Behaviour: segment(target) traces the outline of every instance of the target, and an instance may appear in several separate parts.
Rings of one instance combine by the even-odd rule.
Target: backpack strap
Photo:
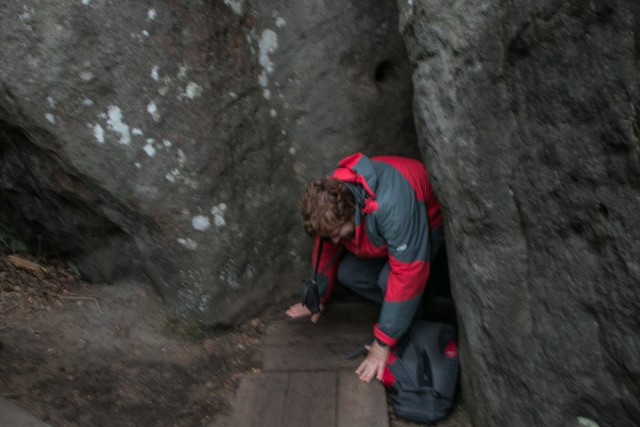
[[[317,283],[318,270],[322,251],[324,242],[324,238],[320,238],[319,246],[318,250],[315,264],[314,269],[314,274],[313,281]]]

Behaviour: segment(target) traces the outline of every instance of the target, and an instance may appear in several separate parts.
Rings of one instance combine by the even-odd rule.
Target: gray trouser
[[[382,303],[386,290],[386,286],[390,267],[387,258],[360,258],[347,250],[341,259],[337,274],[338,281],[355,292],[366,298],[375,302]],[[430,262],[433,263],[444,242],[444,232],[442,226],[430,232]]]

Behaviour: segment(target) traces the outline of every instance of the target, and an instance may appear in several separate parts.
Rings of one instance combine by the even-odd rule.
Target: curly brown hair
[[[355,211],[355,205],[353,196],[345,184],[337,179],[329,178],[320,180],[312,181],[304,191],[301,203],[302,218],[305,231],[312,237],[321,235],[325,235],[338,228],[353,219]]]

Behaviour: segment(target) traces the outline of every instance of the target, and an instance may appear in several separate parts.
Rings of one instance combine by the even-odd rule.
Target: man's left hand
[[[375,339],[370,347],[367,357],[360,365],[355,372],[359,377],[360,380],[369,383],[375,378],[381,381],[383,377],[384,370],[386,366],[390,351],[389,347],[380,345]]]
[[[288,316],[295,319],[305,317],[310,317],[313,323],[318,323],[319,320],[325,308],[323,304],[320,305],[320,312],[313,314],[311,312],[308,308],[300,303],[299,303],[290,307],[286,312]]]

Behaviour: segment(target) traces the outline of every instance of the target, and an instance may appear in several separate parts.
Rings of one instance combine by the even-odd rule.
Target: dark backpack
[[[457,336],[454,326],[422,320],[417,320],[391,353],[382,382],[390,391],[394,413],[400,418],[419,423],[434,423],[446,417],[453,405],[458,380],[459,366],[457,343]]]

